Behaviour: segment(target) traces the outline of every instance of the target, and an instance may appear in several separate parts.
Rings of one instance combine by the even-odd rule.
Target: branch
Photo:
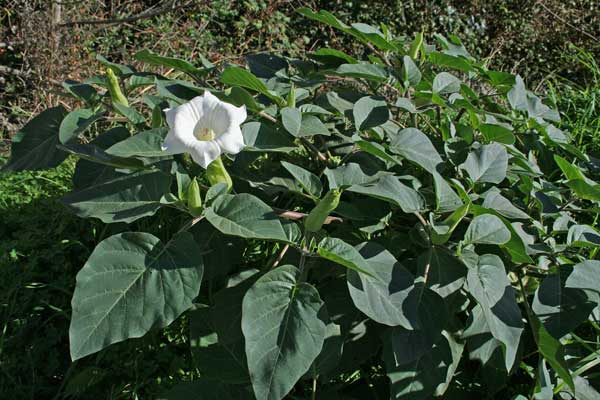
[[[60,27],[67,27],[79,25],[101,25],[125,23],[133,22],[142,19],[151,18],[162,14],[191,6],[194,2],[193,0],[176,6],[177,0],[173,0],[159,8],[154,10],[150,9],[139,14],[127,17],[121,18],[96,19],[84,20],[78,20],[66,22],[58,25]]]
[[[280,217],[293,220],[299,220],[309,215],[305,213],[304,213],[286,210],[278,209],[275,208],[276,213],[277,212]],[[329,224],[334,222],[338,222],[342,223],[343,219],[338,217],[328,216],[325,221],[324,224]]]
[[[537,3],[538,4],[553,17],[566,25],[572,29],[576,30],[578,32],[597,42],[600,41],[600,39],[597,38],[591,34],[581,29],[574,25],[573,25],[563,18],[554,12],[544,4],[543,5],[543,0],[538,0]]]

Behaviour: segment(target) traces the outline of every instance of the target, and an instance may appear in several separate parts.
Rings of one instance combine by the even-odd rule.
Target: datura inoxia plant
[[[594,227],[599,214],[600,189],[591,160],[570,143],[569,133],[558,128],[561,113],[528,89],[520,76],[492,70],[472,57],[457,37],[394,36],[385,26],[347,25],[329,13],[301,8],[301,14],[354,37],[361,56],[323,47],[299,59],[270,54],[250,54],[245,65],[213,64],[204,58],[190,62],[142,50],[134,56],[147,71],[97,57],[103,71],[83,82],[65,81],[64,92],[82,106],[68,111],[63,105],[45,110],[26,124],[15,138],[5,170],[35,170],[55,167],[69,157],[77,157],[72,191],[63,203],[79,217],[98,219],[106,225],[101,239],[77,276],[70,329],[70,350],[73,361],[184,318],[189,324],[189,339],[198,379],[173,388],[165,398],[199,399],[368,398],[418,399],[500,391],[541,399],[595,392],[591,384],[598,359],[576,332],[598,330],[600,291],[599,233]],[[521,384],[502,389],[512,375]],[[164,67],[164,76],[151,70],[156,66]]]

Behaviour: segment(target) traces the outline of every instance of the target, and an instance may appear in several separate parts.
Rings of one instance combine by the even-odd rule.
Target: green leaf
[[[277,216],[269,206],[256,197],[246,193],[235,195],[225,195],[217,197],[210,207],[205,210],[205,215],[208,221],[216,228],[224,234],[250,238],[282,241],[287,242],[287,238],[282,226]]]
[[[349,244],[338,238],[326,237],[318,244],[317,253],[322,257],[352,270],[374,277],[376,277],[370,269],[369,265],[355,248]]]
[[[353,163],[349,163],[333,169],[326,168],[324,173],[328,180],[330,188],[346,188],[355,185],[359,185],[374,182],[379,179],[379,175],[367,175],[362,169],[359,164]]]
[[[435,76],[433,81],[432,88],[433,92],[441,95],[455,93],[460,91],[461,82],[458,78],[451,74],[446,72],[441,72]]]
[[[436,171],[432,173],[434,180],[434,186],[436,197],[436,210],[442,213],[455,210],[464,205],[459,195],[453,190],[448,182]]]
[[[505,147],[500,144],[494,143],[493,144],[483,145],[468,154],[466,162],[460,165],[460,168],[466,171],[471,179],[476,182],[485,182],[497,184],[503,181],[506,176],[508,165],[508,154]]]
[[[93,105],[97,103],[100,99],[98,93],[95,88],[91,85],[71,80],[67,80],[62,82],[62,86],[71,94],[78,99],[85,101],[89,105]]]
[[[207,71],[195,67],[187,61],[175,58],[161,56],[149,50],[145,49],[136,53],[134,57],[135,59],[152,65],[163,66],[181,71],[198,80],[202,78],[207,72]]]
[[[383,200],[391,203],[401,208],[404,213],[411,213],[423,210],[425,206],[424,200],[418,192],[400,182],[399,178],[391,175],[385,175],[374,183],[356,184],[346,189],[349,191],[362,194]]]
[[[496,121],[496,119],[488,115],[486,118],[486,123],[481,124],[479,128],[486,140],[492,142],[496,142],[510,145],[515,143],[515,137],[512,132],[512,128],[510,125]]]
[[[465,204],[458,208],[451,214],[440,224],[432,223],[431,239],[432,243],[437,245],[441,245],[447,242],[455,229],[462,220],[468,213],[470,208],[470,204]]]
[[[457,258],[447,250],[441,247],[432,247],[430,256],[427,251],[417,258],[418,271],[420,276],[427,276],[426,286],[444,298],[449,296],[462,288],[463,285],[466,280],[467,270],[466,266]]]
[[[567,244],[572,247],[587,247],[593,249],[597,248],[600,244],[600,233],[592,227],[588,225],[572,225],[569,229],[567,236]]]
[[[96,217],[106,223],[119,222],[131,222],[145,216],[153,215],[161,206],[160,201],[163,195],[169,193],[171,176],[161,171],[141,171],[132,174],[121,176],[89,186],[82,190],[73,192],[63,198],[63,202],[78,216],[83,218]]]
[[[589,301],[585,293],[578,288],[570,288],[566,287],[566,282],[573,270],[564,266],[559,269],[555,275],[550,275],[544,278],[536,291],[532,305],[532,309],[543,324],[547,331],[558,340],[570,332],[574,331],[580,324],[587,320],[595,305],[593,302]]]
[[[421,80],[422,75],[418,68],[410,56],[407,55],[403,57],[402,75],[406,85],[407,82],[409,86],[415,87]]]
[[[139,169],[144,169],[144,164],[139,160],[115,156],[108,154],[102,149],[91,144],[68,144],[66,145],[57,145],[58,148],[86,160],[116,168],[122,168],[134,170]]]
[[[355,142],[355,143],[361,150],[373,155],[385,161],[389,166],[401,164],[399,160],[394,156],[388,154],[384,146],[378,143],[364,140],[360,140]]]
[[[574,266],[573,271],[569,276],[566,281],[565,287],[592,291],[600,293],[600,261],[592,260],[586,260],[586,261],[579,263]]]
[[[297,137],[299,135],[302,122],[302,115],[299,109],[290,107],[286,107],[281,110],[282,123],[285,129],[292,135]]]
[[[356,307],[376,322],[390,326],[401,326],[410,330],[421,328],[418,312],[418,303],[414,283],[414,278],[395,257],[379,244],[372,242],[360,244],[355,250],[349,246],[344,249],[344,254],[338,251],[344,259],[351,260],[355,264],[361,263],[361,269],[368,271],[369,275],[355,272],[356,268],[349,270],[346,275],[349,292]]]
[[[242,132],[246,146],[243,151],[270,152],[279,152],[288,153],[296,149],[297,147],[289,137],[277,127],[266,123],[252,121],[242,125]]]
[[[116,112],[123,116],[133,124],[136,125],[145,125],[146,121],[144,116],[132,107],[121,104],[117,102],[113,102],[112,105]]]
[[[521,312],[516,301],[514,291],[509,282],[502,260],[497,255],[487,254],[479,257],[476,265],[470,266],[467,276],[469,291],[481,306],[486,321],[493,336],[502,343],[505,360],[505,366],[509,373],[517,363],[517,353],[521,336],[523,331],[523,324],[521,318]]]
[[[72,302],[73,314],[69,331],[71,356],[75,360],[96,352],[109,345],[129,338],[140,337],[153,328],[159,328],[167,326],[192,305],[193,299],[198,295],[203,272],[202,256],[190,233],[182,233],[172,238],[167,244],[163,244],[159,239],[148,233],[127,232],[112,236],[101,242],[94,250],[84,266],[77,275],[77,280]]]
[[[360,78],[379,83],[386,81],[389,77],[387,70],[383,67],[375,64],[363,63],[358,64],[341,64],[335,71],[335,75],[346,77]]]
[[[167,128],[157,128],[138,133],[109,147],[106,151],[109,154],[120,157],[169,157],[162,149],[162,143],[167,132]]]
[[[2,168],[2,170],[22,171],[27,170],[39,170],[53,168],[59,165],[68,155],[62,151],[57,149],[56,145],[60,143],[59,138],[59,128],[61,123],[67,112],[62,106],[46,109],[27,123],[12,139],[11,151],[11,155],[8,161]]]
[[[468,244],[474,243],[487,244],[498,244],[498,245],[507,243],[511,237],[511,232],[506,227],[500,218],[492,214],[483,214],[475,217],[471,222],[465,234],[464,241]]]
[[[386,102],[382,99],[369,96],[365,96],[360,99],[354,104],[353,111],[354,120],[357,130],[363,131],[383,124],[388,121],[389,117],[390,117]]]
[[[103,116],[104,111],[96,112],[90,109],[79,109],[72,111],[65,116],[60,125],[59,132],[60,143],[65,144],[75,138],[86,130],[98,119]]]
[[[327,48],[321,48],[314,52],[315,53],[308,54],[308,57],[327,66],[332,67],[337,67],[342,64],[356,64],[359,62],[355,58],[350,56],[343,52],[335,49]]]
[[[265,83],[260,80],[250,72],[240,67],[229,67],[223,71],[220,78],[221,82],[227,85],[238,86],[263,94],[278,104],[284,104],[284,100],[280,97],[270,92]]]
[[[124,175],[126,173],[116,171],[115,168],[107,165],[99,165],[95,162],[82,159],[77,162],[73,178],[74,189],[79,190],[94,185],[100,182],[112,179],[120,175]],[[102,133],[89,143],[95,147],[105,150],[114,144],[129,137],[130,133],[125,127],[119,126]]]
[[[246,352],[252,384],[257,400],[282,400],[309,368],[322,349],[326,331],[326,312],[324,304],[315,288],[306,282],[297,282],[301,271],[290,265],[286,265],[270,271],[256,281],[244,297],[242,317],[242,329],[246,343]]]
[[[423,132],[415,128],[405,128],[399,132],[397,136],[393,138],[390,144],[390,150],[417,164],[430,173],[434,173],[438,164],[442,163],[442,159],[430,140]]]
[[[547,360],[557,375],[563,379],[570,387],[571,389],[575,390],[574,382],[565,359],[564,353],[564,349],[561,343],[551,335],[547,331],[544,326],[535,315],[529,314],[530,322],[532,326],[533,335],[538,348],[543,357]]]
[[[390,382],[391,399],[398,400],[423,400],[430,399],[434,395],[442,395],[453,377],[464,348],[464,344],[460,344],[449,334],[444,332],[443,339],[437,342],[430,351],[426,352],[410,363],[402,365],[396,365],[390,340],[385,341],[383,356],[386,368],[386,372]]]
[[[319,178],[311,172],[293,164],[281,160],[281,165],[295,178],[306,192],[312,197],[317,199],[321,197],[320,196],[322,191],[322,184]]]
[[[249,374],[247,369],[243,339],[236,343],[223,343],[221,338],[216,331],[212,317],[210,307],[200,305],[188,314],[190,323],[190,346],[195,366],[199,371],[203,378],[207,378],[221,381],[227,383],[232,384],[249,383]]]
[[[467,73],[473,71],[474,69],[473,65],[467,60],[463,58],[450,55],[439,52],[433,51],[428,54],[429,59],[431,63],[439,66],[446,67],[458,70]]]
[[[494,210],[498,213],[507,218],[512,219],[522,219],[529,220],[531,217],[523,211],[513,205],[509,200],[502,196],[500,192],[497,188],[493,188],[486,193],[484,201],[482,205],[483,207]]]
[[[509,241],[501,246],[503,248],[507,250],[511,257],[513,262],[518,263],[531,263],[535,262],[528,256],[527,249],[523,241],[509,221],[504,218],[501,214],[492,209],[484,208],[478,205],[472,204],[470,209],[473,214],[477,216],[478,215],[490,214],[494,215],[500,219],[511,233],[511,237]]]

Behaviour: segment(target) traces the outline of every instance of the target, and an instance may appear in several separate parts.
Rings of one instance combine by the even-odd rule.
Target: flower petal
[[[170,129],[161,147],[162,150],[169,154],[180,154],[186,152],[188,146],[181,140],[176,136],[173,129]]]
[[[224,134],[231,126],[238,126],[244,122],[247,117],[247,113],[245,105],[238,107],[226,102],[219,101],[218,103],[212,111],[212,115],[210,119],[211,127],[218,135]]]
[[[187,150],[191,155],[193,160],[202,167],[206,169],[209,164],[221,155],[222,152],[220,146],[214,141],[196,141]]]
[[[240,152],[245,146],[243,135],[239,125],[230,126],[230,127],[227,131],[216,138],[215,140],[224,152],[231,154],[236,154]]]

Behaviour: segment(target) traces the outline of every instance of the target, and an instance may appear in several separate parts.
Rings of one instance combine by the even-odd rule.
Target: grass
[[[584,84],[577,84],[564,78],[553,76],[549,81],[549,88],[550,96],[561,112],[562,117],[561,128],[570,133],[572,137],[572,142],[582,150],[596,157],[600,157],[600,67],[592,54],[582,49],[572,47],[572,52],[566,58],[566,62],[581,64],[586,72]]]
[[[185,319],[163,331],[154,331],[142,338],[115,345],[96,355],[72,364],[69,355],[68,331],[71,312],[70,301],[75,283],[75,277],[94,247],[102,227],[100,223],[78,219],[60,204],[60,197],[71,190],[70,180],[74,167],[74,160],[69,160],[55,170],[0,174],[0,392],[5,399],[61,399],[66,398],[105,399],[153,398],[172,383],[180,380],[192,371],[187,340]]]

